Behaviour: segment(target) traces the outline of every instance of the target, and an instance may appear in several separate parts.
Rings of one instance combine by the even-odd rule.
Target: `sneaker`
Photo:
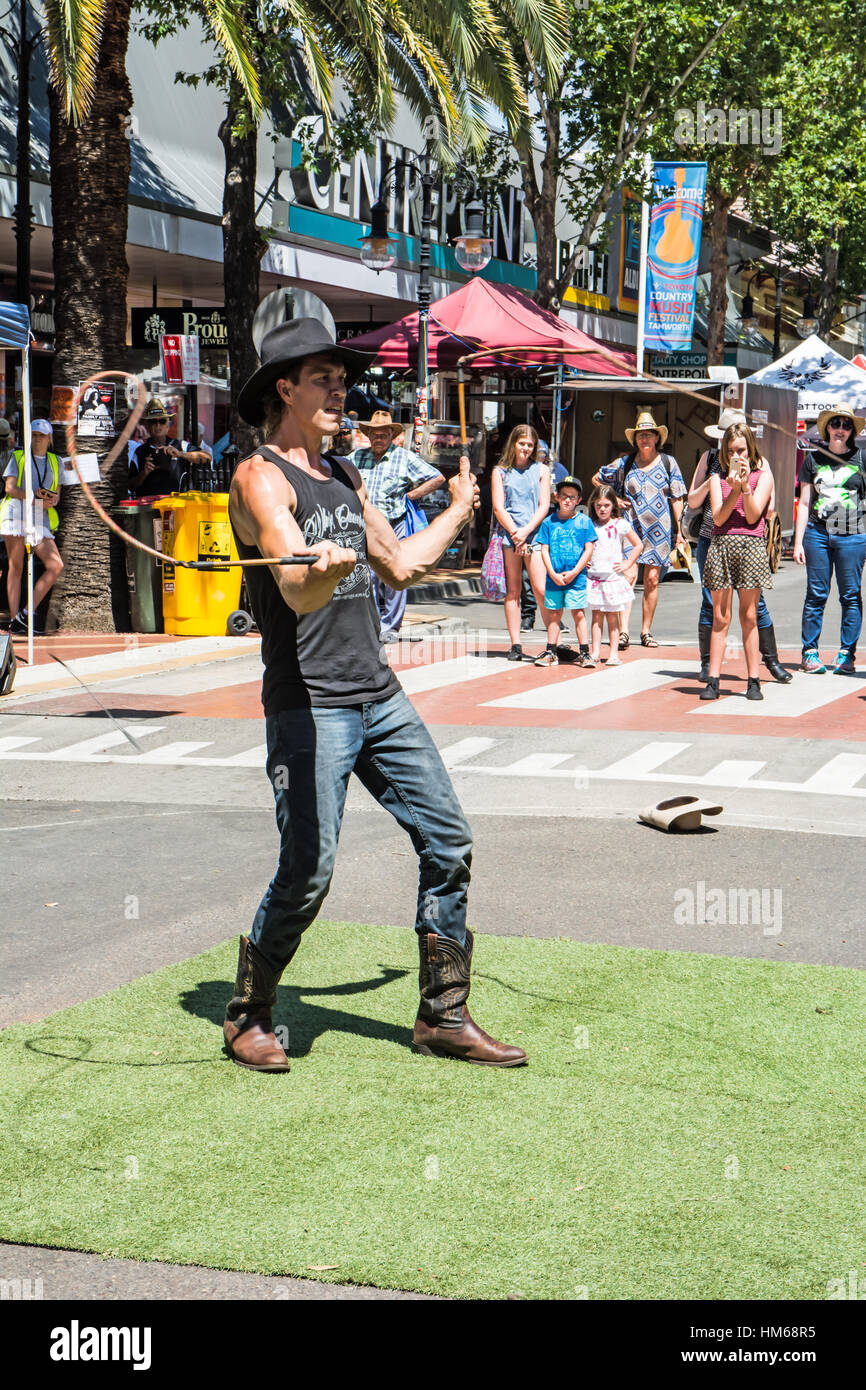
[[[547,647],[544,652],[535,659],[533,665],[541,667],[549,667],[557,664],[557,653],[555,648]]]
[[[822,674],[826,673],[826,666],[823,664],[817,651],[813,650],[802,653],[803,655],[800,669],[805,672],[816,674]]]
[[[746,696],[746,700],[763,700],[763,695],[760,686],[760,682],[758,678],[748,678]]]
[[[582,654],[581,664],[585,667],[596,667],[598,664],[597,660],[590,654]]]
[[[520,632],[529,632],[535,629],[535,619],[533,618],[522,619],[520,626]]]
[[[840,649],[834,664],[834,673],[839,674],[852,675],[856,674],[856,669],[853,654],[847,649]]]
[[[514,662],[521,661],[523,657],[522,645],[517,644],[513,644],[507,656],[507,660]]]
[[[18,634],[26,634],[28,631],[28,613],[26,608],[22,608],[18,613],[15,618],[9,625],[9,631]],[[45,634],[34,619],[33,628],[33,632],[35,636],[41,636]]]
[[[700,694],[699,699],[708,701],[715,700],[720,698],[719,683],[719,678],[710,677],[705,688]]]

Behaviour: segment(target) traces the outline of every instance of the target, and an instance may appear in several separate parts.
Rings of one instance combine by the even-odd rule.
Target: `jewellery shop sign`
[[[131,347],[140,349],[151,348],[158,350],[161,335],[170,334],[198,337],[200,349],[227,349],[229,340],[224,306],[214,307],[202,307],[195,309],[171,308],[131,308]]]

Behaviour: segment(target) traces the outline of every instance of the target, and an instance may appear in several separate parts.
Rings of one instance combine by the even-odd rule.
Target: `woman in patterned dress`
[[[662,573],[668,566],[672,549],[682,543],[681,521],[687,489],[678,465],[672,456],[660,453],[668,434],[667,427],[656,422],[650,409],[639,412],[635,428],[624,430],[633,452],[601,468],[592,480],[595,486],[610,484],[625,503],[624,517],[631,521],[644,546],[640,561],[644,567],[641,642],[644,647],[655,647],[659,644],[650,632],[658,600],[658,587]],[[624,613],[620,648],[628,647],[629,606]],[[625,574],[632,586],[636,578],[637,563],[631,565]],[[674,513],[676,530],[672,537],[671,509]]]

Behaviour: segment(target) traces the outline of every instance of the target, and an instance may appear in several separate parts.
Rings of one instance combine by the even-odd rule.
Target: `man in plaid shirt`
[[[358,422],[370,441],[370,448],[358,448],[350,457],[360,472],[368,495],[375,506],[385,515],[398,538],[406,537],[406,498],[414,502],[443,485],[445,481],[444,475],[413,452],[394,444],[395,437],[403,433],[404,425],[393,420],[389,411],[375,411],[370,420]],[[381,620],[383,641],[395,640],[400,628],[407,600],[407,591],[390,589],[373,573],[373,584]]]

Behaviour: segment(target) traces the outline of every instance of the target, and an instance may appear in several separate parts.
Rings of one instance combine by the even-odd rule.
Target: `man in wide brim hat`
[[[164,402],[159,397],[152,397],[140,419],[140,423],[168,423],[173,413],[169,411]]]
[[[817,427],[820,436],[825,442],[829,441],[827,430],[830,421],[837,417],[843,417],[851,421],[854,431],[852,438],[856,438],[866,426],[866,417],[857,416],[846,403],[838,403],[833,408],[824,411],[818,416]]]
[[[629,444],[633,446],[635,435],[639,432],[647,430],[655,431],[659,437],[659,447],[663,447],[668,435],[668,430],[666,426],[655,421],[651,410],[642,410],[638,415],[634,428],[626,428],[624,432]]]
[[[347,388],[352,386],[363,374],[373,360],[373,355],[360,352],[335,342],[323,324],[313,318],[298,318],[277,326],[263,336],[260,353],[261,365],[241,390],[238,400],[238,410],[242,418],[251,425],[260,426],[264,420],[263,398],[276,387],[277,381],[286,376],[288,369],[300,364],[303,359],[319,355],[341,362],[345,369]]]
[[[376,410],[369,420],[360,420],[358,424],[368,435],[370,430],[389,428],[393,440],[405,431],[406,427],[405,423],[393,420],[390,412],[385,410]]]
[[[440,754],[402,687],[382,643],[380,613],[372,591],[372,574],[400,591],[430,572],[470,520],[480,500],[466,454],[449,484],[450,504],[413,535],[401,539],[376,505],[355,462],[321,446],[337,434],[343,421],[347,383],[361,374],[369,358],[335,343],[318,322],[301,318],[271,331],[262,341],[262,365],[240,392],[239,411],[252,424],[265,420],[267,438],[238,463],[229,493],[229,517],[262,641],[268,772],[274,789],[281,840],[278,868],[260,903],[248,936],[241,935],[234,994],[227,1006],[223,1032],[229,1055],[237,1065],[257,1071],[287,1072],[290,1062],[272,1024],[278,982],[321,909],[331,883],[349,780],[353,773],[411,837],[420,861],[415,925],[419,946],[419,1007],[411,1036],[417,1052],[500,1068],[524,1064],[526,1052],[493,1039],[476,1025],[468,1010],[473,937],[465,922],[473,840]]]

